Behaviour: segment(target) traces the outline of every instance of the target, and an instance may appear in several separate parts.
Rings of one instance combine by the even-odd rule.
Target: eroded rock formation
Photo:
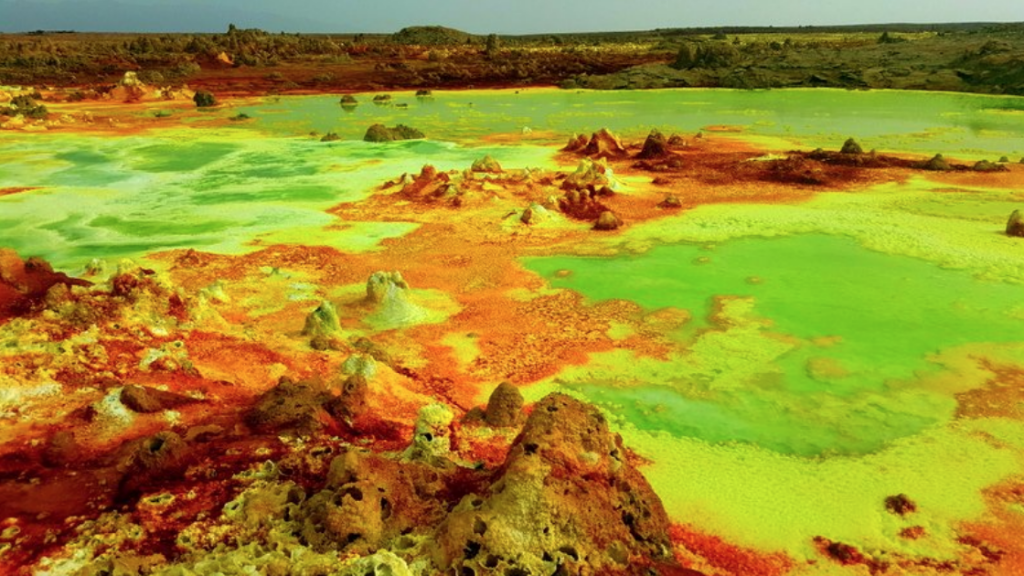
[[[414,128],[400,124],[390,128],[382,124],[373,124],[368,128],[363,140],[370,142],[385,142],[414,139],[420,139],[425,138],[424,133]]]

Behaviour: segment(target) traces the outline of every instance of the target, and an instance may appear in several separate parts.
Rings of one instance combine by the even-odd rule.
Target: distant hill
[[[482,41],[481,37],[455,29],[439,26],[415,26],[405,28],[389,37],[392,42],[405,45],[426,45],[439,46],[464,44],[468,42]]]

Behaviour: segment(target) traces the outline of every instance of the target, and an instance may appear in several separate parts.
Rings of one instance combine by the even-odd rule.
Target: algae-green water
[[[920,380],[941,369],[928,359],[935,354],[966,344],[1018,342],[1022,336],[1021,319],[1013,314],[1024,297],[1024,286],[979,280],[966,271],[945,269],[921,260],[869,251],[846,237],[799,235],[775,238],[740,238],[708,248],[685,243],[656,247],[644,254],[609,257],[560,256],[524,259],[525,265],[556,287],[577,290],[593,302],[615,298],[637,302],[649,312],[668,307],[689,310],[693,321],[673,336],[683,352],[667,362],[638,363],[629,358],[609,358],[610,372],[595,371],[567,381],[593,400],[611,405],[641,429],[654,429],[716,441],[746,441],[783,452],[803,455],[871,452],[888,442],[948,420],[955,407],[953,399],[922,384]],[[751,302],[749,326],[718,326],[707,321],[717,297],[741,297]],[[708,342],[722,341],[721,333],[733,344],[708,350]]]
[[[777,146],[836,147],[849,135],[867,148],[973,158],[1024,155],[1024,99],[956,94],[825,90],[681,90],[593,92],[532,90],[439,92],[431,100],[396,92],[393,106],[374,106],[366,94],[353,112],[341,109],[335,96],[287,97],[252,105],[223,107],[184,126],[124,137],[65,133],[0,133],[6,161],[0,171],[0,187],[35,187],[39,189],[0,197],[0,245],[47,259],[74,274],[93,258],[138,257],[159,250],[187,247],[234,254],[275,242],[321,244],[351,251],[371,249],[382,239],[415,229],[415,223],[350,222],[342,231],[325,209],[338,203],[363,199],[383,182],[431,163],[443,170],[464,168],[487,153],[507,167],[552,165],[552,152],[570,133],[609,128],[629,138],[641,138],[651,127],[686,135],[714,125],[736,126],[748,137]],[[928,389],[922,379],[941,368],[928,357],[961,344],[1019,342],[1021,289],[913,259],[871,252],[852,241],[832,236],[793,236],[779,239],[741,238],[718,244],[713,252],[686,243],[657,247],[642,255],[599,259],[563,257],[527,262],[556,286],[578,290],[592,299],[624,298],[651,309],[672,305],[693,312],[693,321],[672,337],[683,352],[666,362],[620,356],[595,357],[591,367],[560,375],[567,383],[627,415],[638,427],[713,441],[742,441],[792,454],[865,453],[949,419],[956,404],[951,397]],[[713,296],[748,297],[752,320],[724,332],[706,322]],[[429,135],[426,141],[374,144],[359,141],[368,126],[374,123],[415,125]],[[1005,211],[1014,202],[986,197],[973,210]],[[529,140],[502,145],[486,139],[496,133],[519,133]],[[253,120],[214,127],[208,122],[246,112]],[[335,130],[344,140],[326,144],[308,133]],[[567,279],[551,276],[558,268],[574,271]],[[930,211],[961,209],[928,204]]]
[[[335,96],[284,97],[249,106],[227,107],[204,115],[186,127],[121,138],[53,132],[25,134],[5,131],[0,136],[5,152],[0,187],[40,187],[34,191],[0,197],[0,245],[51,259],[57,267],[74,270],[94,258],[136,257],[160,249],[194,247],[217,252],[240,252],[255,240],[282,241],[296,237],[341,248],[366,242],[358,235],[323,231],[337,220],[322,211],[331,205],[365,197],[375,186],[402,173],[418,171],[427,161],[442,169],[461,169],[488,153],[509,167],[550,165],[551,144],[572,134],[607,127],[633,138],[654,127],[685,134],[713,125],[739,126],[750,137],[769,138],[777,146],[836,146],[848,136],[856,136],[869,149],[952,153],[966,158],[1024,154],[1024,116],[1021,98],[881,91],[803,90],[744,91],[722,90],[675,90],[603,92],[546,90],[506,91],[440,92],[428,100],[397,92],[391,106],[374,106],[369,95],[361,95],[362,104],[352,111],[342,110]],[[368,145],[360,140],[367,127],[376,122],[414,125],[428,134],[428,141]],[[539,141],[505,145],[483,143],[480,139],[495,133],[532,132],[544,135]],[[254,119],[225,127],[204,127],[204,122],[242,112]],[[405,233],[410,225],[373,226],[376,238]],[[324,144],[308,133],[334,130],[345,140]]]
[[[549,149],[534,146],[512,147],[466,147],[435,140],[402,142],[383,145],[354,141],[324,143],[311,138],[269,137],[251,131],[178,129],[148,136],[113,137],[51,134],[4,135],[7,162],[0,176],[0,187],[40,187],[33,191],[0,197],[0,246],[11,247],[24,254],[44,256],[60,268],[76,271],[95,258],[138,257],[157,250],[188,247],[226,253],[245,252],[256,239],[266,244],[279,241],[329,245],[344,249],[368,248],[367,233],[379,239],[404,234],[415,226],[404,223],[358,223],[342,232],[324,232],[324,228],[339,221],[323,211],[337,203],[360,200],[385,181],[407,172],[416,173],[428,162],[443,170],[465,168],[484,154],[493,154],[512,165],[538,166],[548,162]]]
[[[772,137],[790,145],[836,147],[849,136],[857,137],[866,149],[954,153],[970,159],[1024,154],[1024,98],[944,93],[812,89],[756,90],[691,89],[632,91],[574,91],[554,90],[441,92],[431,99],[415,98],[412,93],[396,93],[392,105],[380,106],[370,103],[372,95],[359,96],[363,104],[342,112],[335,97],[282,98],[262,105],[242,107],[238,110],[258,119],[256,125],[271,132],[289,134],[332,130],[346,138],[360,138],[371,122],[404,123],[424,130],[429,137],[454,140],[473,139],[496,132],[553,131],[563,137],[573,132],[588,133],[604,126],[623,136],[642,137],[652,128],[688,135],[709,126],[735,126],[749,135]]]

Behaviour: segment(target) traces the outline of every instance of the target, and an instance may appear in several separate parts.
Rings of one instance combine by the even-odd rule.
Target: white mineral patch
[[[12,418],[16,416],[15,409],[24,409],[26,405],[41,399],[57,397],[62,394],[62,386],[54,381],[26,387],[20,387],[10,386],[11,382],[0,380],[0,418]]]

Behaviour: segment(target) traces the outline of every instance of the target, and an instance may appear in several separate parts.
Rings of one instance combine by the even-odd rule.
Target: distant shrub
[[[216,100],[213,94],[207,91],[200,90],[195,93],[193,100],[198,108],[212,107],[216,105]]]
[[[20,114],[27,118],[36,119],[42,119],[47,117],[48,111],[44,105],[37,104],[31,96],[20,95],[13,98],[7,107],[0,107],[0,115],[14,116]]]

